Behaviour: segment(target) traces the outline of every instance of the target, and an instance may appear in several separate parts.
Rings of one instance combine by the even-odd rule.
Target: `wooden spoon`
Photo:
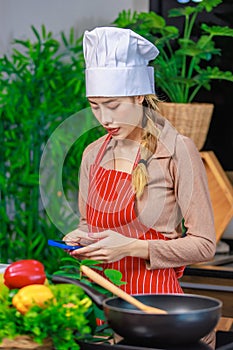
[[[166,314],[167,314],[167,311],[161,309],[146,305],[141,302],[132,296],[125,292],[109,281],[87,266],[85,265],[81,265],[80,269],[84,274],[96,283],[111,292],[115,295],[135,306],[139,309],[147,313]]]

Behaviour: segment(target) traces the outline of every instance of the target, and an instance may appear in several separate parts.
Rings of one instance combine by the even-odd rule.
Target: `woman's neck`
[[[114,166],[115,170],[127,172],[128,173],[132,173],[137,155],[139,150],[139,142],[137,142],[130,140],[125,140],[119,140],[117,141],[113,150],[114,162]]]

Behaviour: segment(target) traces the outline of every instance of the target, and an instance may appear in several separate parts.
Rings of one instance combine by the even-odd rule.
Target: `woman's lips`
[[[117,134],[120,128],[119,127],[117,128],[106,128],[106,129],[108,132],[109,133],[113,135],[113,134]]]

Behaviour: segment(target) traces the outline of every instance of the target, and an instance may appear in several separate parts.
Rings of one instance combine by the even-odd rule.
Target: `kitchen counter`
[[[227,317],[233,317],[233,255],[232,251],[228,254],[216,254],[215,258],[210,262],[191,265],[186,268],[183,276],[180,283],[185,293],[205,295],[216,298],[220,299],[223,303],[222,316]]]

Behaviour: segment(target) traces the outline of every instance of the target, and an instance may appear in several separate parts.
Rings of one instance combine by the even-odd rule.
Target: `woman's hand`
[[[133,238],[128,237],[111,230],[107,230],[102,232],[92,234],[88,234],[89,239],[92,239],[93,243],[83,248],[70,252],[70,255],[77,258],[97,260],[105,262],[114,262],[119,260],[127,256],[139,257],[144,259],[148,259],[148,242],[145,240],[140,240]]]
[[[69,245],[79,245],[86,246],[96,241],[96,240],[89,236],[89,233],[87,232],[82,231],[78,229],[75,229],[67,234],[63,237],[63,241],[64,241]]]

